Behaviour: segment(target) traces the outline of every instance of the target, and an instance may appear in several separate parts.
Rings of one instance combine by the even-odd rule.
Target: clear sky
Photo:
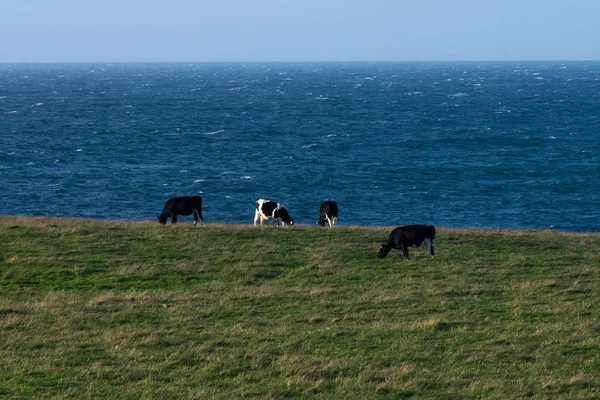
[[[185,61],[362,61],[503,60],[600,60],[600,0],[0,0],[0,62],[112,62]]]

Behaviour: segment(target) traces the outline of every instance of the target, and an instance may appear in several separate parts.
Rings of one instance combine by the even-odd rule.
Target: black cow
[[[162,225],[166,224],[168,218],[171,218],[173,224],[177,223],[177,215],[187,216],[193,214],[195,226],[199,217],[200,221],[203,226],[202,205],[202,200],[201,196],[181,196],[183,197],[178,197],[167,200],[160,215],[157,218]]]
[[[338,204],[334,201],[329,200],[324,202],[320,205],[319,214],[319,220],[315,223],[324,228],[326,222],[328,223],[329,227],[333,227],[336,222],[338,215]]]
[[[260,218],[260,224],[262,225],[264,220],[268,220],[273,219],[277,224],[278,227],[281,223],[284,227],[287,222],[290,226],[294,224],[294,222],[291,218],[286,208],[275,202],[262,199],[256,200],[256,207],[254,221],[255,226]]]
[[[409,260],[409,256],[408,247],[426,245],[428,258],[434,256],[436,248],[435,243],[435,227],[431,225],[409,225],[396,228],[391,232],[386,243],[383,243],[377,255],[378,258],[385,258],[391,249],[398,249],[402,250],[403,254],[407,261]]]

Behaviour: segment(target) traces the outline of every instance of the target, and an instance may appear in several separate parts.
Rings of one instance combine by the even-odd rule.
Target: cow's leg
[[[327,221],[329,227],[332,227],[332,222],[328,215],[326,213],[325,217]]]
[[[255,227],[257,224],[257,222],[259,218],[259,211],[257,210],[255,210],[254,225]],[[262,217],[261,219],[261,226],[262,224]]]
[[[198,210],[198,212],[199,218],[201,222],[201,226],[203,226],[203,216],[201,210]]]
[[[198,225],[197,224],[198,218],[198,212],[195,208],[192,213],[194,220],[194,226]]]
[[[333,216],[331,226],[332,228],[335,224],[337,220],[337,219],[338,218],[334,217]]]
[[[404,243],[401,244],[401,249],[404,256],[407,261],[409,261],[410,260],[409,255],[408,246]]]
[[[431,254],[432,258],[434,258],[436,249],[435,242],[435,238],[432,238],[431,241]]]
[[[427,255],[428,259],[431,257],[432,253],[432,247],[431,240],[427,238],[424,239],[424,244],[426,247]]]
[[[172,217],[172,224],[176,224],[177,222],[177,214],[173,213],[171,219]]]

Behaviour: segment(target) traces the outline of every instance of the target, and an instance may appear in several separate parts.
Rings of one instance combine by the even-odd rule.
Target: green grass
[[[188,221],[164,227],[150,222],[98,221],[45,218],[0,217],[0,398],[119,398],[130,399],[203,398],[395,399],[408,398],[473,399],[544,398],[585,399],[600,398],[600,234],[569,234],[546,231],[472,230],[438,229],[438,257],[428,262],[423,248],[411,250],[411,262],[405,262],[397,250],[381,261],[374,256],[391,228],[337,227],[329,230],[312,227],[285,229],[218,224],[194,228]]]

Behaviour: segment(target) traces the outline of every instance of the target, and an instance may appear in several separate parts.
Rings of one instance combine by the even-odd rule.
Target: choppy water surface
[[[173,196],[199,194],[204,198],[204,217],[209,222],[252,223],[255,199],[266,198],[284,203],[297,223],[315,223],[320,202],[332,198],[340,204],[340,224],[383,225],[426,223],[451,227],[549,228],[571,231],[599,231],[600,187],[600,62],[507,63],[446,63],[88,64],[0,64],[0,213],[118,219],[155,219],[165,200]]]

